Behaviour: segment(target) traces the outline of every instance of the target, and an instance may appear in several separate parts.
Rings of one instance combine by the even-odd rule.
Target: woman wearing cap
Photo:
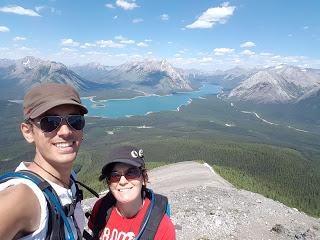
[[[100,181],[104,180],[108,187],[109,193],[95,203],[88,225],[92,231],[95,239],[109,240],[114,239],[122,240],[137,239],[175,239],[175,231],[174,226],[168,215],[168,209],[167,198],[161,195],[152,193],[152,190],[146,188],[148,177],[144,161],[143,150],[130,146],[121,146],[112,150],[107,163],[102,169],[101,175],[99,179]]]

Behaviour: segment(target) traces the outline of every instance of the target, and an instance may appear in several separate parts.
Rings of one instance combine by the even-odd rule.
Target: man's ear
[[[24,137],[28,143],[34,143],[34,140],[33,129],[32,125],[24,122],[22,124],[21,122],[20,129]]]

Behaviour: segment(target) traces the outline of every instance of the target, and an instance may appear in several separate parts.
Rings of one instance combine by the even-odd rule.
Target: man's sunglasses
[[[123,176],[128,180],[132,180],[136,179],[140,177],[142,173],[142,170],[140,168],[132,167],[134,168],[130,168],[125,172],[121,173],[116,171],[112,171],[107,178],[108,182],[112,183],[119,182],[122,176]]]
[[[39,121],[30,120],[38,127],[44,132],[48,133],[53,131],[59,128],[64,120],[66,120],[67,124],[73,129],[78,131],[83,129],[85,125],[85,120],[83,115],[68,115],[63,117],[61,116],[46,116],[42,117]]]

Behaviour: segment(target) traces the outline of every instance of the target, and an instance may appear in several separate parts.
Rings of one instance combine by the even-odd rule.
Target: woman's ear
[[[32,125],[24,122],[22,124],[21,122],[20,129],[25,139],[28,143],[34,143],[34,136],[33,129]]]

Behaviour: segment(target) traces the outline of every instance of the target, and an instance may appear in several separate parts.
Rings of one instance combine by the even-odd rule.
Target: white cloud
[[[133,40],[121,40],[120,43],[125,44],[133,44],[136,42]]]
[[[116,3],[116,5],[124,9],[125,10],[133,10],[135,8],[140,7],[134,2],[130,2],[123,0],[117,0]]]
[[[146,39],[143,41],[148,42],[152,42],[152,40],[150,39]]]
[[[121,35],[117,35],[119,36],[115,36],[114,39],[122,41],[120,40],[126,40],[126,38]]]
[[[97,45],[95,44],[90,43],[86,43],[80,46],[82,48],[87,48],[94,47]]]
[[[18,49],[25,51],[29,51],[33,49],[32,48],[28,48],[28,47],[23,46]]]
[[[77,50],[75,49],[65,48],[60,49],[64,52],[77,52]]]
[[[174,43],[171,41],[166,42],[170,45]]]
[[[242,48],[251,48],[256,46],[256,44],[254,42],[248,41],[243,43],[239,46]]]
[[[221,5],[221,7],[216,7],[207,9],[196,21],[191,24],[187,25],[186,28],[192,29],[197,28],[201,28],[199,29],[206,28],[212,28],[213,26],[214,25],[219,23],[222,24],[226,23],[228,17],[229,17],[234,14],[233,13],[236,7],[234,6],[228,6],[229,4],[230,3],[226,2]]]
[[[99,45],[102,48],[122,48],[126,46],[120,43],[116,43],[111,40],[100,40],[96,42],[98,46]]]
[[[13,41],[23,41],[27,39],[24,37],[17,36],[13,38]]]
[[[168,21],[169,19],[169,15],[167,14],[162,14],[161,16],[160,14],[160,19],[163,21]]]
[[[10,13],[14,13],[14,14],[30,16],[35,16],[39,17],[40,15],[36,12],[31,9],[26,9],[20,6],[5,6],[7,7],[2,7],[0,8],[0,12]]]
[[[121,44],[134,44],[135,42],[134,40],[126,39],[128,38],[121,36],[123,35],[120,35],[116,36],[113,38],[119,41],[120,41]]]
[[[80,43],[75,41],[72,39],[62,39],[61,42],[62,45],[67,46],[76,47],[80,45]]]
[[[201,61],[199,62],[204,63],[212,63],[213,62],[213,58],[211,57],[205,57],[199,60]]]
[[[118,16],[116,14],[113,18],[114,20],[118,18]]]
[[[9,32],[10,30],[8,27],[4,26],[0,26],[0,32]]]
[[[137,19],[133,19],[132,22],[133,23],[138,23],[143,22],[143,19],[141,18],[135,18]]]
[[[250,50],[247,49],[241,52],[242,55],[246,55],[250,56],[255,54],[256,53]]]
[[[116,8],[114,7],[113,4],[108,3],[110,4],[105,4],[105,7],[112,9]]]
[[[137,43],[137,46],[140,47],[148,47],[148,44],[147,44],[143,42],[141,42]]]
[[[234,49],[228,48],[215,48],[214,50],[214,54],[218,56],[228,54],[230,54],[234,52]]]

